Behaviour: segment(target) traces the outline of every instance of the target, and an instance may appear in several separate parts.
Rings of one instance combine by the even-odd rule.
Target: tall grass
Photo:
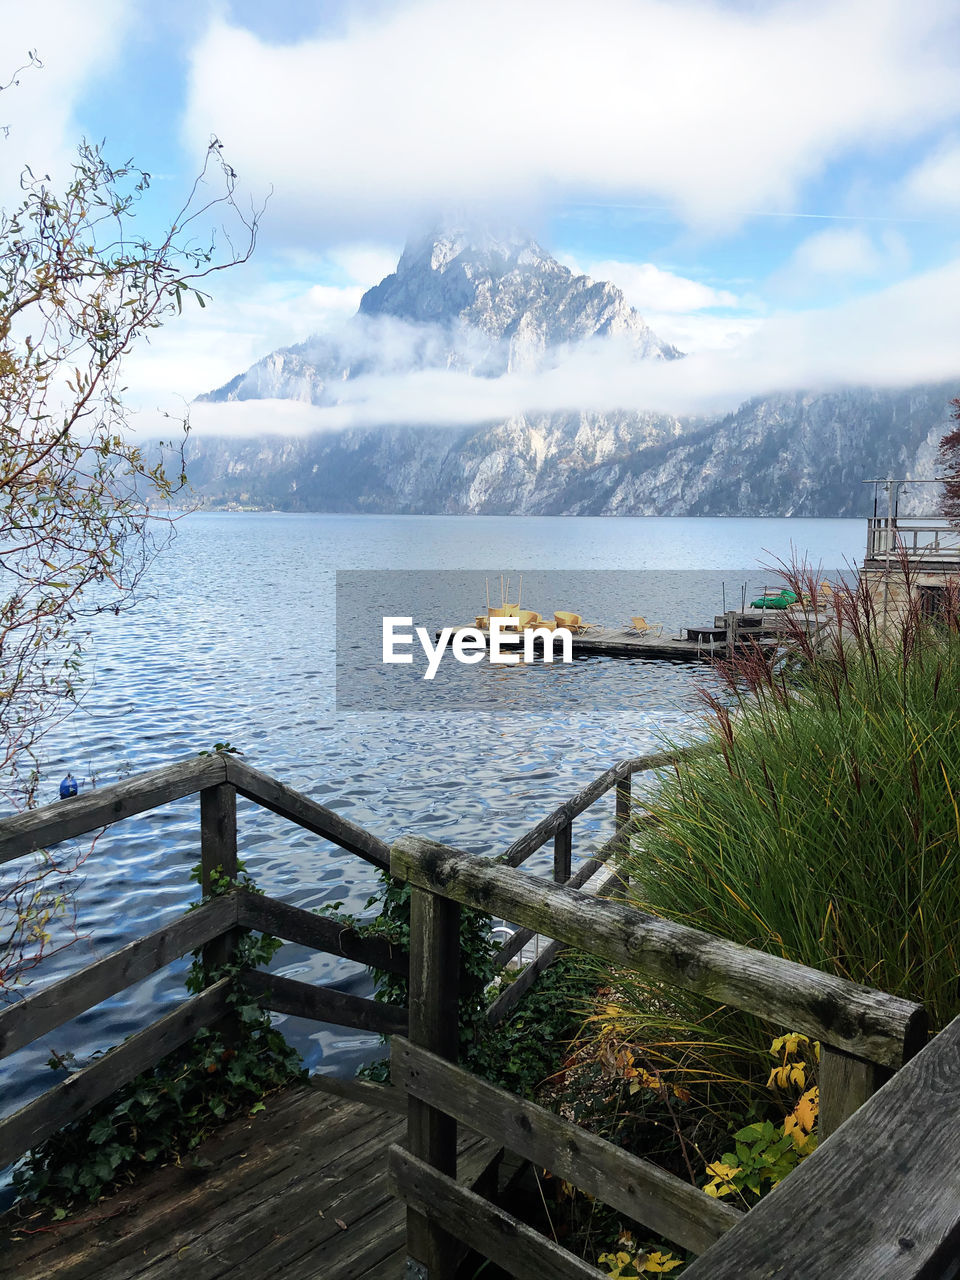
[[[949,597],[944,621],[924,619],[915,600],[891,618],[880,620],[878,602],[860,581],[833,596],[833,639],[820,651],[801,626],[794,627],[789,660],[773,665],[757,650],[722,666],[725,695],[707,694],[708,730],[718,752],[680,765],[665,777],[651,806],[660,824],[638,836],[626,859],[635,904],[669,918],[926,1004],[937,1028],[960,1012],[960,641],[956,597]],[[816,585],[802,570],[788,575],[795,591],[814,594]],[[904,564],[905,589],[910,591],[910,569]]]

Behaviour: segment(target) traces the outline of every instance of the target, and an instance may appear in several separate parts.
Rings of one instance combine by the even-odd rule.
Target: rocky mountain
[[[502,238],[460,230],[435,231],[407,244],[395,271],[364,294],[358,312],[337,334],[319,336],[269,355],[200,401],[220,401],[279,398],[329,405],[337,403],[344,382],[366,375],[384,375],[432,369],[454,369],[493,378],[507,372],[543,370],[562,361],[571,346],[591,339],[611,339],[626,344],[638,359],[674,359],[682,354],[655,335],[615,285],[578,275],[555,260],[532,239],[516,236]]]
[[[814,395],[792,394],[753,400],[720,420],[682,420],[663,415],[587,414],[512,419],[480,428],[389,427],[284,438],[269,435],[257,440],[190,439],[187,469],[194,486],[209,504],[343,512],[617,515],[746,515],[851,516],[869,513],[873,489],[862,481],[885,475],[934,475],[935,449],[948,424],[950,399],[960,394],[960,382],[893,392],[863,388]],[[902,499],[902,513],[929,509],[930,494],[920,487]]]
[[[619,515],[859,515],[869,511],[873,492],[862,481],[882,475],[929,476],[960,385],[946,384],[902,390],[850,389],[813,394],[792,393],[751,400],[732,413],[711,420],[632,412],[525,415],[473,427],[383,426],[285,438],[267,432],[256,440],[191,437],[187,453],[189,479],[206,504],[349,512]],[[202,400],[294,399],[319,405],[336,405],[345,383],[362,376],[455,368],[480,378],[555,367],[581,342],[623,342],[637,360],[673,360],[682,354],[656,336],[615,286],[572,273],[530,239],[446,230],[408,243],[395,271],[364,294],[358,313],[338,332],[272,353]],[[929,509],[930,495],[918,488],[901,509]]]

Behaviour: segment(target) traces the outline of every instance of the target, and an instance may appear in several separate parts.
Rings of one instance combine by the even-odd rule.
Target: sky
[[[374,421],[389,405],[393,420],[459,422],[533,410],[635,408],[685,413],[731,408],[752,394],[849,382],[900,385],[960,377],[960,6],[951,0],[512,0],[274,0],[169,0],[162,6],[131,0],[50,0],[41,7],[1,0],[6,81],[34,49],[43,65],[25,70],[0,97],[0,204],[11,207],[24,163],[62,183],[80,138],[104,140],[107,153],[150,171],[153,184],[139,211],[145,234],[160,236],[188,192],[214,134],[237,173],[244,206],[266,204],[253,260],[214,279],[207,308],[192,306],[131,357],[125,374],[129,401],[149,419],[219,385],[273,349],[337,328],[355,311],[363,291],[392,269],[408,235],[452,209],[522,228],[570,268],[617,283],[657,333],[691,355],[673,366],[639,369],[615,351],[583,353],[560,371],[486,382],[451,374],[362,384],[335,414],[286,413],[284,430]],[[252,429],[219,411],[196,423],[203,429]]]

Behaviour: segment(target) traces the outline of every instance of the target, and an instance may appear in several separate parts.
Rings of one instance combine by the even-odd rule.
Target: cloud
[[[557,412],[655,411],[679,415],[730,411],[752,396],[795,390],[817,391],[846,385],[903,386],[960,377],[960,361],[954,337],[960,329],[960,261],[832,308],[769,317],[728,349],[699,352],[679,362],[637,361],[615,340],[595,340],[571,351],[563,364],[540,371],[483,378],[444,368],[363,376],[343,383],[338,389],[339,403],[324,407],[271,400],[196,405],[193,409],[194,428],[202,433],[255,434],[390,425],[461,426]]]
[[[852,149],[900,144],[950,120],[960,107],[960,44],[950,27],[956,13],[940,0],[789,0],[762,6],[703,0],[487,0],[481,7],[465,0],[412,0],[369,18],[361,11],[347,31],[281,46],[219,18],[192,50],[184,133],[194,148],[216,131],[245,181],[276,186],[272,216],[304,237],[342,238],[398,226],[450,203],[520,213],[545,199],[653,199],[668,202],[690,225],[728,229],[759,208],[791,209],[803,185]]]
[[[581,265],[568,255],[558,259],[575,271],[601,281],[612,281],[623,291],[629,303],[646,316],[648,312],[687,313],[710,308],[739,306],[740,300],[732,293],[659,268],[651,263],[640,263],[609,260],[591,261]]]
[[[789,268],[802,274],[811,273],[818,275],[872,275],[879,269],[880,257],[871,238],[861,230],[844,228],[830,228],[804,240],[794,251]]]
[[[900,233],[888,230],[881,234],[878,241],[861,228],[829,228],[802,241],[796,248],[787,264],[778,275],[795,281],[812,282],[810,277],[869,277],[878,275],[885,271],[906,265],[910,254]]]
[[[960,139],[952,138],[946,140],[909,173],[903,185],[902,198],[907,207],[935,211],[960,211]]]
[[[91,0],[81,5],[72,0],[52,0],[42,5],[5,4],[3,11],[3,57],[0,66],[0,83],[6,83],[32,50],[36,51],[43,67],[25,69],[0,97],[0,123],[9,129],[9,136],[0,140],[0,204],[9,208],[20,200],[19,174],[26,164],[38,175],[50,174],[55,181],[64,178],[84,130],[75,115],[79,99],[96,75],[104,73],[117,56],[133,18],[132,7],[119,0]]]
[[[346,321],[356,313],[363,293],[397,265],[398,250],[370,243],[334,245],[327,253],[291,252],[281,254],[279,262],[259,264],[256,260],[215,279],[212,297],[203,310],[187,302],[182,315],[172,317],[143,344],[135,347],[124,363],[124,380],[132,389],[126,400],[133,409],[151,409],[158,404],[174,410],[198,395],[221,386],[273,350],[304,342],[313,335],[345,332]],[[309,284],[305,280],[319,278],[323,283]]]

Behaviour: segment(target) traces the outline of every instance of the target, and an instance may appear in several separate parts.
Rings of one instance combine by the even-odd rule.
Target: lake
[[[567,666],[512,668],[502,679],[490,668],[468,668],[401,710],[371,698],[358,709],[338,710],[335,701],[335,574],[365,572],[372,603],[395,572],[418,570],[424,621],[465,623],[484,608],[474,572],[453,617],[431,571],[480,572],[498,603],[501,571],[524,581],[524,601],[547,612],[590,600],[589,620],[621,625],[637,611],[672,628],[700,623],[775,580],[768,566],[796,551],[831,573],[862,560],[866,524],[863,520],[617,518],[405,517],[206,513],[183,518],[175,540],[154,565],[135,611],[97,618],[87,652],[88,688],[80,706],[47,741],[43,802],[55,799],[60,778],[69,769],[87,787],[183,758],[228,739],[254,764],[387,839],[417,832],[481,854],[494,854],[612,762],[697,733],[696,689],[711,677],[702,665],[596,659]],[[80,941],[50,958],[33,982],[51,980],[95,960],[179,913],[196,897],[188,872],[199,859],[199,800],[195,797],[111,827],[98,841],[75,883]],[[337,900],[360,912],[378,884],[373,868],[241,800],[239,847],[250,872],[265,891],[307,908]],[[11,1109],[54,1081],[45,1064],[51,1049],[83,1055],[118,1042],[180,999],[186,961],[170,967],[0,1065],[4,1109]],[[375,1036],[278,1018],[311,1068],[346,1075],[378,1053]],[[356,966],[290,946],[274,962],[275,971],[365,994],[370,979]],[[611,813],[588,814],[575,825],[575,855],[584,857],[613,829]],[[341,617],[341,667],[349,673],[351,616]]]

